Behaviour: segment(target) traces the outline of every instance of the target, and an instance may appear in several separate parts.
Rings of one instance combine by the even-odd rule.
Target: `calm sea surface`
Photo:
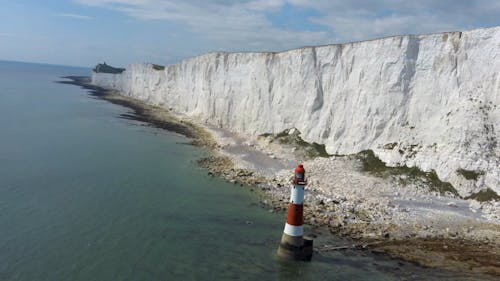
[[[127,109],[92,97],[78,87],[56,83],[63,75],[89,75],[89,69],[6,62],[0,62],[0,280],[372,280],[478,280],[444,272],[423,268],[383,256],[376,256],[360,251],[349,251],[314,254],[312,262],[281,262],[274,256],[282,233],[286,214],[271,213],[260,206],[258,197],[247,187],[240,187],[206,175],[206,171],[197,167],[196,160],[207,154],[205,150],[185,144],[190,140],[176,134],[149,127],[142,123],[119,118]],[[332,236],[325,236],[321,239],[342,245],[346,242]]]

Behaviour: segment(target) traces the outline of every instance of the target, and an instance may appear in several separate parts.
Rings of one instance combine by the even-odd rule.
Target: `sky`
[[[500,0],[304,0],[186,0],[182,1],[160,0],[18,0],[14,1],[0,0],[0,60],[11,60],[90,67],[104,61],[111,65],[122,66],[135,62],[150,62],[160,64],[172,64],[186,58],[214,51],[277,51],[310,46],[351,42],[404,34],[423,34],[450,31],[460,31],[500,25]]]

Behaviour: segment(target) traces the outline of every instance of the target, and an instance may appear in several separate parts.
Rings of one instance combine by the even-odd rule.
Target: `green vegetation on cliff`
[[[457,191],[450,183],[441,181],[433,169],[429,172],[425,172],[416,167],[409,167],[405,166],[391,167],[388,166],[376,156],[372,150],[364,150],[357,154],[358,159],[360,159],[362,164],[362,170],[364,171],[380,177],[398,176],[404,185],[405,184],[420,182],[427,184],[431,190],[439,192],[441,194],[448,192],[458,197],[460,197]]]
[[[301,151],[305,152],[305,155],[310,158],[319,157],[327,157],[331,156],[326,151],[325,145],[314,142],[310,143],[305,141],[301,138],[301,132],[294,128],[290,129],[286,129],[283,131],[276,134],[267,133],[259,135],[261,137],[270,138],[270,142],[278,141],[281,144],[290,145]]]

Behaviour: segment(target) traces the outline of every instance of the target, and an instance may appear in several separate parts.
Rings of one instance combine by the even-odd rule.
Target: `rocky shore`
[[[408,175],[378,177],[363,170],[362,161],[355,155],[322,157],[318,156],[311,157],[306,149],[291,143],[273,141],[273,137],[263,136],[255,140],[232,134],[219,128],[212,127],[163,108],[146,104],[142,102],[90,84],[88,77],[64,77],[71,80],[60,82],[78,85],[90,90],[92,95],[134,109],[134,114],[122,117],[147,122],[153,126],[177,132],[193,139],[193,144],[207,146],[213,151],[210,156],[199,160],[200,166],[206,168],[208,174],[223,178],[237,185],[249,185],[262,194],[262,204],[272,212],[283,212],[287,209],[289,197],[289,182],[294,165],[301,161],[306,166],[308,181],[304,209],[305,222],[310,226],[326,227],[336,235],[347,236],[353,239],[355,245],[333,247],[329,245],[316,245],[316,251],[340,250],[355,247],[386,253],[427,266],[438,267],[458,271],[500,276],[500,205],[498,201],[480,203],[474,200],[464,200],[450,193],[433,191],[430,183],[423,180],[408,181]]]
[[[432,191],[432,184],[423,179],[410,182],[400,180],[406,176],[402,175],[389,178],[380,178],[362,170],[363,163],[357,155],[306,158],[306,153],[298,148],[281,143],[276,145],[264,137],[254,141],[243,140],[243,144],[239,143],[238,136],[229,137],[227,132],[221,134],[221,130],[204,126],[219,144],[212,159],[205,159],[204,167],[210,167],[210,173],[227,179],[232,182],[259,186],[266,194],[262,201],[270,211],[277,212],[286,211],[288,205],[290,180],[294,166],[301,161],[306,168],[309,183],[307,187],[304,208],[305,223],[313,227],[327,226],[331,233],[353,239],[355,245],[337,245],[332,248],[338,250],[350,248],[370,249],[370,251],[387,253],[422,265],[458,271],[500,275],[500,243],[499,202],[478,202],[474,200],[464,200],[449,192]],[[267,165],[266,170],[271,176],[263,176],[253,164],[246,161],[253,149],[257,153],[261,152],[276,162],[294,160],[287,169],[273,169],[273,165]],[[331,245],[318,245],[316,251],[327,251],[332,249]],[[232,147],[242,149],[242,145],[248,149],[240,154],[234,153]]]

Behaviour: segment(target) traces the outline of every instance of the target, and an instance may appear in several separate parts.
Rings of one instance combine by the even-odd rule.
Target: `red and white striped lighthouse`
[[[304,234],[303,225],[304,222],[303,213],[304,189],[306,184],[305,174],[305,170],[302,164],[299,164],[295,171],[291,192],[290,203],[288,209],[288,213],[283,235],[281,241],[278,251],[278,256],[286,259],[295,260],[310,260],[312,256],[312,240],[303,238]]]

